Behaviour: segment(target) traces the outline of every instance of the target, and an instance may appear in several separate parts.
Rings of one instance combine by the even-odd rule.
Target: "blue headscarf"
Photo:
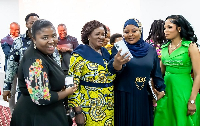
[[[126,21],[124,25],[124,30],[126,26],[129,25],[133,25],[137,27],[141,30],[141,37],[139,41],[133,44],[130,44],[126,41],[125,40],[124,38],[124,40],[127,46],[133,56],[138,57],[143,57],[147,55],[149,48],[149,44],[146,43],[143,39],[143,31],[141,23],[136,19],[130,19]]]

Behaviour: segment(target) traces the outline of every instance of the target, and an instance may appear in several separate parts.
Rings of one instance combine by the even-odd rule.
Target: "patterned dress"
[[[108,52],[105,48],[101,47],[102,56],[87,45],[79,45],[75,50],[70,60],[70,64],[69,75],[73,75],[74,79],[74,83],[78,84],[78,89],[73,95],[69,96],[69,106],[76,107],[81,106],[86,120],[85,125],[88,126],[110,126],[114,125],[114,96],[113,87],[112,83],[115,78],[115,73],[114,69],[112,65],[109,61],[110,61],[110,56]]]

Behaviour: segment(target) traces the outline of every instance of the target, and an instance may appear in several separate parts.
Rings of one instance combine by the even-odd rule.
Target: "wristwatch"
[[[190,103],[193,104],[196,102],[193,100],[189,100]]]

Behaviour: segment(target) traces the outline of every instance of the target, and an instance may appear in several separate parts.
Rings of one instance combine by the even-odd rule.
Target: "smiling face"
[[[39,50],[45,54],[50,54],[54,53],[55,47],[57,46],[58,40],[55,28],[53,26],[50,26],[43,28],[39,31],[36,34],[35,39],[33,39],[34,43],[35,43],[38,50]]]
[[[165,21],[164,30],[164,31],[166,39],[167,39],[171,40],[177,38],[175,37],[180,37],[180,32],[179,32],[181,29],[181,27],[177,27],[176,24],[174,24],[170,21],[174,19],[168,19]]]
[[[123,35],[124,38],[128,43],[133,44],[139,41],[141,37],[141,33],[139,28],[134,25],[128,25],[124,28]]]
[[[93,31],[88,37],[89,41],[89,45],[95,48],[101,48],[103,45],[105,38],[105,31],[103,27],[104,26],[97,28],[93,30]]]
[[[60,26],[58,26],[58,32],[60,39],[65,39],[67,35],[67,30],[66,26],[62,25]]]
[[[10,26],[10,34],[14,37],[18,37],[20,33],[20,26],[18,24],[14,23],[13,22]]]

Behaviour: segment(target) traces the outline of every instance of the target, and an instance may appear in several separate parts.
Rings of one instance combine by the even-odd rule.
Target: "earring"
[[[88,42],[90,40],[88,37]]]
[[[36,44],[34,42],[34,49],[36,49]]]
[[[181,30],[178,31],[181,32]]]

